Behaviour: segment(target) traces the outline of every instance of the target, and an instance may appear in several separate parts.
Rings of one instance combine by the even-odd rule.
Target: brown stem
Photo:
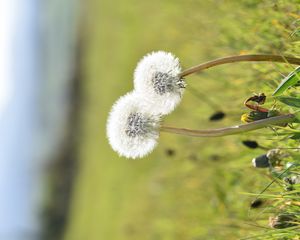
[[[300,65],[300,58],[289,57],[280,55],[262,54],[251,54],[247,55],[240,55],[230,56],[222,58],[220,58],[200,64],[185,70],[179,74],[180,77],[184,77],[196,72],[197,72],[219,65],[236,62],[251,61],[262,61],[281,62],[288,63],[298,65]]]
[[[264,119],[256,121],[251,123],[240,125],[233,126],[222,128],[216,129],[200,130],[196,130],[181,128],[179,128],[164,126],[161,127],[161,131],[178,134],[189,136],[198,137],[215,137],[231,135],[242,133],[262,128],[272,125],[278,125],[291,122],[295,119],[295,115],[291,114],[285,114],[287,115],[283,115]]]

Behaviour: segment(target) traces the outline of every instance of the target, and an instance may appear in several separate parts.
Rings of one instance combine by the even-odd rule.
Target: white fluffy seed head
[[[181,100],[182,95],[184,91],[185,83],[182,78],[178,77],[181,70],[179,59],[172,54],[162,51],[153,52],[145,56],[138,64],[135,70],[134,77],[134,87],[136,91],[144,95],[148,100],[151,104],[151,112],[159,114],[168,114],[174,110]]]
[[[153,150],[156,145],[159,136],[160,116],[151,114],[147,109],[147,104],[144,99],[139,93],[131,92],[120,98],[117,101],[113,106],[108,118],[107,125],[107,135],[110,144],[115,151],[119,153],[120,156],[124,156],[128,158],[136,158],[145,156]]]

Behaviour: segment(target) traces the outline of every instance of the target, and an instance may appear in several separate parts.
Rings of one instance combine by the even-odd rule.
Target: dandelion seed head
[[[134,86],[136,91],[147,96],[147,99],[153,104],[151,109],[153,113],[163,114],[167,114],[174,110],[181,100],[182,95],[184,91],[185,86],[185,82],[179,75],[181,71],[180,63],[178,58],[173,55],[173,54],[161,51],[153,52],[145,56],[138,64],[135,70],[134,77]]]
[[[156,145],[159,136],[160,116],[149,113],[146,100],[139,94],[134,92],[131,92],[120,98],[113,106],[108,118],[107,125],[107,136],[112,147],[120,156],[124,156],[128,158],[136,158],[145,156],[153,150]]]

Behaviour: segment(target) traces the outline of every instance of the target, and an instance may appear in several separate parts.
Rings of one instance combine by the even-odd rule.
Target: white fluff
[[[138,64],[135,70],[134,77],[134,87],[136,91],[144,95],[151,104],[149,108],[153,114],[168,114],[174,110],[181,100],[182,95],[184,91],[185,84],[183,80],[179,76],[181,69],[179,61],[173,54],[161,51],[153,52],[145,56]]]
[[[131,92],[119,98],[113,106],[108,118],[107,125],[107,135],[110,144],[115,151],[119,153],[120,156],[124,156],[128,158],[136,158],[145,156],[153,150],[156,145],[159,136],[160,116],[151,114],[146,110],[148,109],[146,100],[137,93]]]

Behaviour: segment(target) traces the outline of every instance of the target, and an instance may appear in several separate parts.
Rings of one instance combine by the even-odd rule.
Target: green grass
[[[83,95],[79,134],[80,147],[79,163],[80,171],[76,179],[69,221],[65,236],[66,240],[89,240],[104,239],[108,240],[161,239],[165,240],[186,239],[238,239],[262,233],[267,226],[268,218],[276,209],[273,200],[265,203],[263,208],[250,210],[249,205],[255,197],[243,193],[258,193],[271,181],[270,174],[265,170],[258,170],[251,167],[251,159],[265,152],[261,149],[249,150],[240,143],[242,139],[255,139],[262,145],[269,147],[298,145],[293,140],[286,141],[267,129],[245,135],[211,139],[191,138],[162,133],[160,138],[159,145],[149,157],[134,161],[118,157],[111,149],[106,139],[105,126],[109,110],[116,99],[132,89],[132,75],[137,62],[144,54],[154,50],[163,50],[172,52],[180,58],[184,69],[207,60],[232,54],[247,53],[261,53],[292,54],[299,57],[300,48],[299,39],[295,34],[291,38],[290,33],[299,29],[295,20],[299,19],[300,1],[257,1],[251,0],[209,1],[158,1],[123,1],[89,0],[84,3],[85,14],[81,36],[84,42],[82,91]],[[240,115],[247,111],[242,102],[254,92],[263,92],[270,96],[282,78],[280,73],[286,74],[292,70],[289,65],[264,63],[266,64],[241,63],[218,67],[187,78],[188,87],[182,102],[175,112],[165,118],[165,124],[192,128],[212,128],[240,123]],[[220,109],[227,113],[227,117],[221,122],[208,122],[208,116]],[[275,235],[266,239],[280,239],[275,236],[285,234],[283,230],[273,230]],[[166,149],[175,150],[174,156],[167,156]],[[198,96],[187,90],[189,86],[198,91]],[[270,191],[277,196],[275,183]],[[218,107],[212,107],[207,101],[213,101]],[[268,213],[260,214],[266,208]]]

